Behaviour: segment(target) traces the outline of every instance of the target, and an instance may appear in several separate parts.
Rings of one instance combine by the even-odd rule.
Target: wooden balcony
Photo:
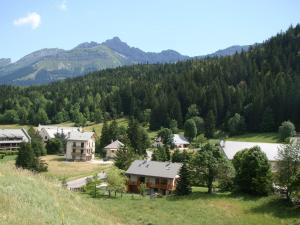
[[[159,184],[147,182],[146,185],[147,188],[160,189],[169,190],[173,190],[173,188],[174,188],[172,184]],[[131,185],[137,186],[139,187],[141,183],[137,181],[128,181],[128,183],[126,184]]]

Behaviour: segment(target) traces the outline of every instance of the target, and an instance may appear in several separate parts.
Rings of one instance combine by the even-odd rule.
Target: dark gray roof
[[[128,170],[127,169],[126,174],[139,175],[149,176],[154,177],[171,178],[175,178],[175,176],[179,174],[179,171],[182,165],[181,163],[162,162],[156,161],[136,160],[135,160],[130,166]]]
[[[9,142],[7,143],[14,142],[30,142],[31,140],[30,136],[24,128],[20,129],[0,129],[0,136],[1,142]],[[10,139],[6,141],[5,139]],[[17,140],[14,140],[12,139],[16,139]]]

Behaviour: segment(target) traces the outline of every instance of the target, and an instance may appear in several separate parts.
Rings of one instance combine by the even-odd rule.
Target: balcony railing
[[[159,184],[147,182],[146,185],[147,188],[155,188],[160,189],[171,190],[173,189],[173,185],[171,184]],[[141,182],[135,181],[128,181],[128,185],[131,185],[140,186]]]

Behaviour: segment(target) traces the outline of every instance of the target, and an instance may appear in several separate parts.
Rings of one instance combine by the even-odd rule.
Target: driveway
[[[67,189],[72,190],[77,190],[81,188],[87,184],[87,178],[91,178],[94,176],[88,176],[86,177],[80,178],[75,180],[69,181],[67,183]],[[98,177],[101,181],[102,180],[106,179],[106,173],[102,172],[103,173],[98,173]]]

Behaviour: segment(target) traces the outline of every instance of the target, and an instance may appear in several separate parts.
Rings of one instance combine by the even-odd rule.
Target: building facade
[[[179,178],[179,172],[182,165],[181,163],[162,162],[154,161],[139,160],[135,160],[126,172],[126,174],[128,177],[128,182],[127,186],[128,192],[131,192],[135,193],[139,192],[140,186],[142,183],[146,185],[146,187],[148,194],[159,193],[164,195],[169,194],[175,190],[176,188],[177,179]]]
[[[89,161],[94,159],[95,157],[95,136],[94,132],[80,132],[76,131],[78,132],[72,132],[68,134],[66,146],[66,152],[65,156],[66,160],[79,161]]]
[[[124,146],[124,144],[118,140],[111,142],[110,144],[104,147],[104,149],[106,152],[106,158],[111,159],[113,159],[116,155],[117,151]]]
[[[21,128],[23,129],[0,129],[0,150],[17,150],[20,148],[20,144],[22,143],[26,143],[31,142],[31,138],[25,129]]]

